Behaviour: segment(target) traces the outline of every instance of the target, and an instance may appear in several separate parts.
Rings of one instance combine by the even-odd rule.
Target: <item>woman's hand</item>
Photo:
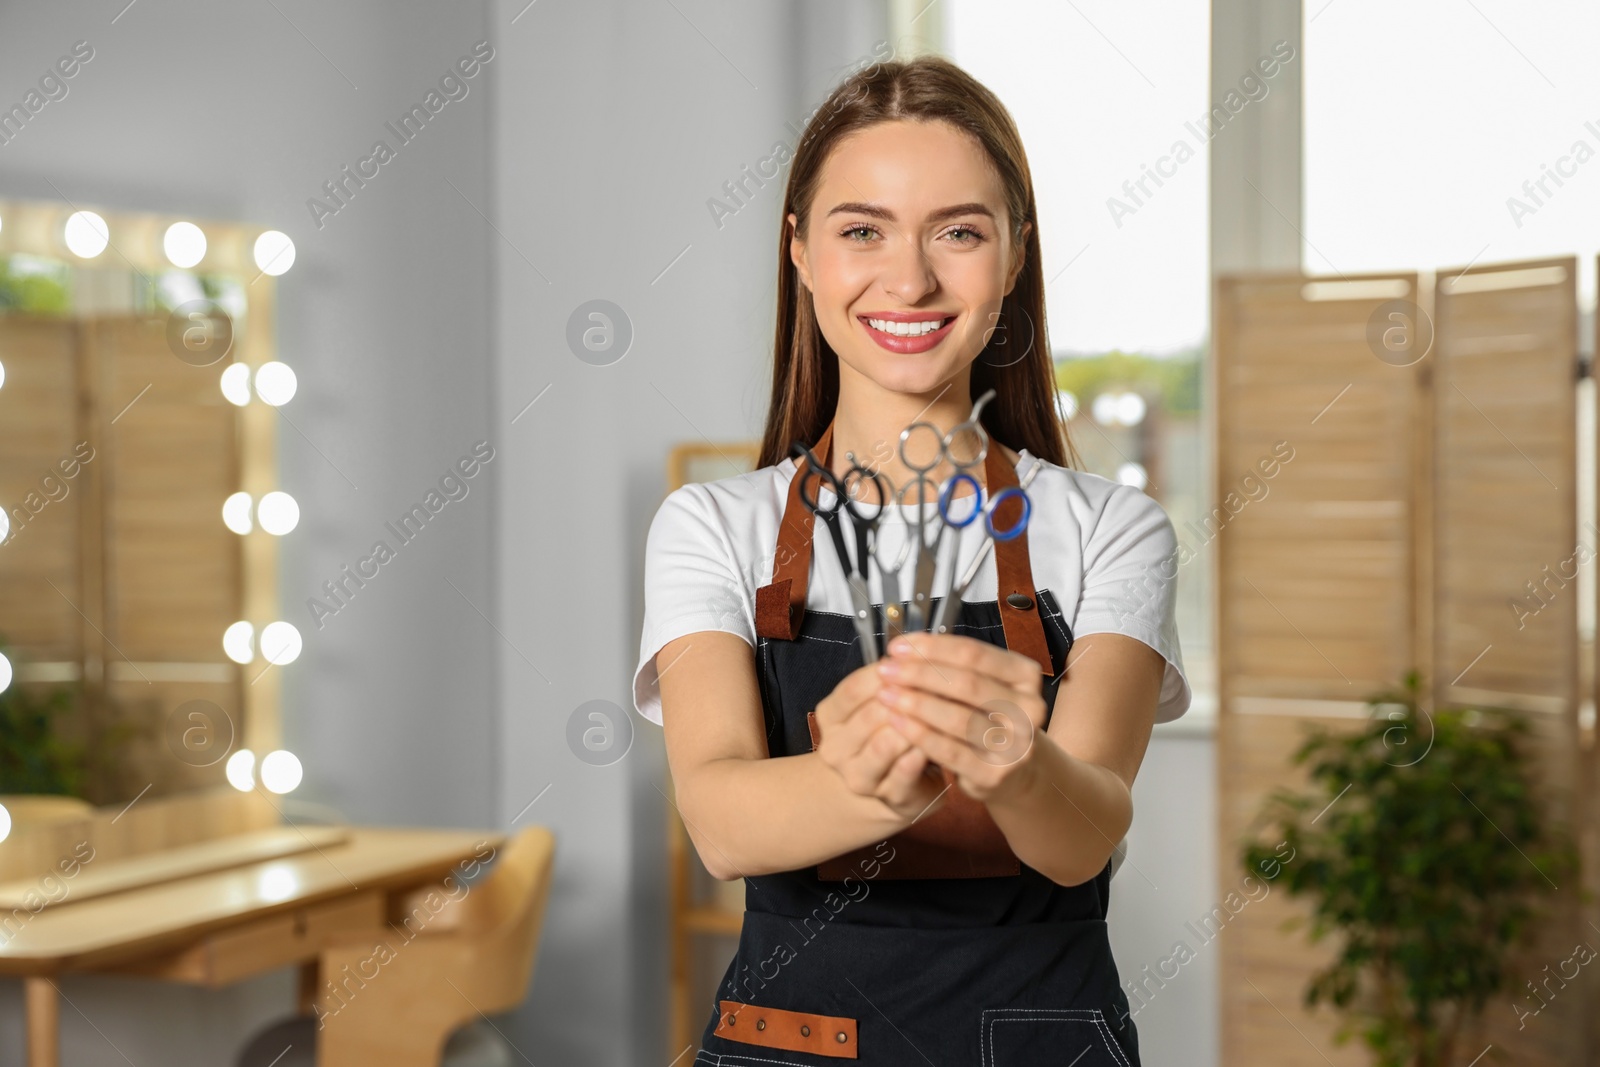
[[[873,665],[866,665],[848,674],[814,710],[821,737],[816,750],[821,759],[839,773],[850,790],[860,795],[877,797],[903,818],[914,820],[930,809],[947,788],[936,768],[930,767],[926,755],[889,722],[889,712],[878,699],[882,682]]]
[[[1025,790],[1037,770],[1037,745],[1048,743],[1044,730],[1046,713],[1039,666],[1033,659],[972,637],[952,634],[908,633],[891,642],[888,655],[872,667],[882,681],[875,700],[888,712],[888,721],[928,759],[952,771],[965,794],[984,802]]]

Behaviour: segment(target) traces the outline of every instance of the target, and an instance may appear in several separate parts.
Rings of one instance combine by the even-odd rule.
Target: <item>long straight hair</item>
[[[993,439],[1062,466],[1082,466],[1057,409],[1053,365],[1047,336],[1039,234],[1031,175],[1019,134],[1007,110],[987,88],[958,66],[941,57],[928,55],[871,65],[842,82],[809,120],[794,156],[785,194],[778,246],[778,292],[772,388],[758,467],[781,463],[794,441],[815,442],[834,416],[839,394],[838,360],[820,332],[810,291],[803,285],[790,258],[788,214],[795,213],[798,233],[805,234],[822,169],[833,147],[844,136],[873,125],[896,120],[941,120],[973,136],[1001,175],[1014,246],[1025,223],[1034,222],[1025,240],[1025,262],[1011,293],[1004,298],[991,335],[972,366],[971,387],[974,398],[993,387],[998,395],[982,410],[981,423]]]

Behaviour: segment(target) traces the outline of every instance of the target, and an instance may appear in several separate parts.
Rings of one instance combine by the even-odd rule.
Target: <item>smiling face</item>
[[[794,234],[790,255],[812,297],[821,332],[840,361],[841,391],[871,383],[884,390],[919,396],[940,393],[950,381],[961,381],[995,329],[1004,296],[1010,292],[1023,266],[1022,243],[1013,240],[1001,179],[976,140],[946,122],[901,120],[877,124],[844,137],[833,149],[823,167],[805,233]]]

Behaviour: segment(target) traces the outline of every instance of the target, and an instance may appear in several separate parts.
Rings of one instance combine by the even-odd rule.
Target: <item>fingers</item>
[[[1040,666],[1031,658],[990,643],[963,635],[912,632],[902,635],[888,645],[889,661],[900,663],[914,662],[939,667],[949,674],[949,668],[963,669],[986,676],[1007,687],[1023,693],[1037,694],[1042,690]]]
[[[1046,710],[1042,695],[1012,688],[990,676],[971,669],[908,657],[881,660],[877,668],[885,680],[876,700],[900,713],[917,715],[927,726],[956,738],[977,742],[974,730],[982,730],[982,723],[973,724],[973,711],[998,713],[1022,728],[1043,726]],[[925,701],[919,699],[923,694],[936,699]]]
[[[847,754],[838,765],[838,770],[852,791],[865,795],[883,795],[885,780],[891,770],[912,747],[904,735],[888,724],[884,710],[880,707],[874,712],[865,712],[855,717],[857,721],[870,721],[869,733],[858,746],[844,750]]]
[[[869,664],[852,671],[842,679],[828,696],[818,703],[814,711],[819,725],[825,734],[833,727],[846,721],[865,703],[873,698],[881,684],[881,678]]]

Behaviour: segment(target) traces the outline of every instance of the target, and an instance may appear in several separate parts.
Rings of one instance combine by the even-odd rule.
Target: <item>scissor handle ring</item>
[[[1031,516],[1031,499],[1026,492],[1016,486],[1004,488],[992,497],[985,514],[985,521],[990,535],[996,542],[1007,542],[1015,539],[1025,531]],[[995,516],[1002,505],[1010,499],[1020,499],[1022,503],[1022,511],[1016,522],[1006,529],[995,529]]]
[[[983,504],[982,487],[974,476],[964,471],[958,471],[945,484],[939,498],[939,513],[946,525],[955,528],[964,528],[972,523],[984,509]],[[950,516],[949,511],[955,488],[962,484],[969,484],[973,491],[973,507],[966,517],[958,521]]]
[[[843,505],[845,499],[842,487],[836,475],[818,460],[810,447],[796,441],[791,447],[791,456],[804,457],[806,469],[796,474],[800,479],[799,494],[804,505],[815,514],[826,519],[835,516]],[[835,501],[831,507],[823,508],[820,504],[820,493],[808,493],[807,486],[809,478],[816,478],[819,483],[824,482],[834,491]]]
[[[869,526],[877,523],[892,497],[892,486],[881,472],[873,471],[857,463],[846,473],[843,483],[845,504],[853,518]],[[859,486],[866,479],[875,483],[879,492],[879,500],[874,511],[869,514],[863,513],[859,498],[849,491],[852,484]]]
[[[898,450],[901,461],[909,469],[920,475],[925,475],[937,468],[947,454],[945,447],[945,436],[935,424],[925,421],[918,421],[909,425],[900,432]],[[912,463],[906,453],[906,444],[913,432],[921,427],[932,432],[937,448],[931,462],[927,465],[919,466]]]
[[[961,470],[973,468],[984,462],[986,458],[990,440],[986,430],[974,418],[959,424],[941,438],[943,453],[954,466]],[[969,429],[976,434],[980,443],[975,456],[964,462],[958,460],[953,444],[960,434]]]

